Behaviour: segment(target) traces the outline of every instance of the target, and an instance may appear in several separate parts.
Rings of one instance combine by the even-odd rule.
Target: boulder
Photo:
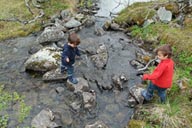
[[[93,92],[83,92],[82,94],[83,96],[84,108],[88,108],[86,109],[93,108],[96,104],[96,96],[95,91],[91,91]]]
[[[41,44],[46,44],[50,42],[54,42],[59,41],[64,39],[64,31],[63,33],[62,29],[55,27],[49,27],[45,28],[45,29],[37,39],[36,41]]]
[[[78,82],[79,83],[75,84],[71,83],[68,79],[67,82],[67,88],[72,91],[74,91],[74,93],[81,92],[85,92],[89,91],[89,87],[90,88],[88,84],[87,80],[86,80],[82,78],[77,78]]]
[[[66,23],[65,22],[65,27],[69,29],[81,26],[81,23],[73,18],[71,19]]]
[[[97,68],[101,69],[105,67],[107,63],[108,58],[108,54],[106,46],[103,44],[101,44],[97,50],[97,54],[92,56],[91,55],[91,59]]]
[[[67,78],[67,72],[65,72],[61,74],[60,72],[60,68],[56,68],[58,69],[54,69],[45,73],[43,76],[43,81],[53,81],[66,80]]]
[[[134,97],[139,104],[142,104],[144,100],[144,97],[141,95],[141,91],[145,90],[144,89],[140,87],[143,85],[136,85],[132,87],[129,89],[129,91],[131,96]]]
[[[171,11],[168,11],[164,8],[166,7],[160,7],[158,11],[157,10],[158,17],[161,19],[159,20],[165,23],[167,23],[171,21],[172,19],[172,15]]]
[[[51,110],[50,109],[44,110],[46,109],[42,110],[39,114],[34,117],[31,123],[31,126],[35,128],[44,128],[53,127],[51,128],[55,127],[59,127],[58,126],[54,121],[53,123],[54,116]]]
[[[28,70],[44,72],[49,71],[53,69],[55,69],[59,66],[61,53],[54,48],[50,47],[45,47],[47,48],[44,48],[40,50],[34,54],[30,56],[30,57],[25,63],[25,69]]]

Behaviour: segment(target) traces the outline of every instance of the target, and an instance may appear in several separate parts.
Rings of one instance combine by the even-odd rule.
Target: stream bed
[[[128,107],[127,102],[129,94],[128,89],[136,84],[141,82],[140,78],[136,76],[137,71],[130,65],[130,61],[136,58],[135,53],[139,48],[130,42],[130,38],[122,32],[118,31],[107,31],[103,36],[98,36],[94,34],[94,27],[84,28],[78,32],[82,41],[88,39],[92,39],[104,44],[107,48],[108,54],[108,60],[105,69],[98,70],[86,60],[86,54],[82,54],[82,57],[86,64],[75,69],[76,76],[86,78],[89,84],[91,89],[95,90],[97,96],[96,99],[97,106],[90,111],[84,111],[76,112],[72,111],[68,103],[76,98],[74,94],[66,88],[66,81],[58,82],[44,82],[41,75],[32,74],[25,71],[24,63],[30,55],[29,51],[34,46],[38,47],[39,45],[35,41],[39,33],[32,34],[26,37],[20,37],[3,41],[0,42],[0,83],[4,85],[6,90],[11,90],[25,96],[25,103],[32,107],[30,114],[24,121],[23,123],[19,123],[16,121],[17,117],[16,115],[11,116],[9,122],[9,128],[30,126],[33,118],[43,109],[48,108],[54,112],[57,124],[58,124],[65,128],[84,128],[88,124],[94,123],[95,121],[102,120],[108,126],[112,128],[122,128],[126,126],[134,111],[134,108]],[[114,74],[123,74],[128,77],[128,81],[123,84],[123,90],[118,89],[104,90],[99,89],[97,83],[91,79],[98,79],[102,83],[111,84],[111,76]],[[116,9],[119,2],[116,1],[112,2],[108,0],[103,0],[100,4],[101,8],[96,16],[96,24],[102,25],[105,20],[109,18],[109,9],[111,12],[111,7]],[[65,88],[63,92],[59,94],[54,90],[59,87]],[[64,113],[67,117],[67,119],[60,119],[60,113]],[[12,113],[15,106],[13,104],[8,112],[8,113]],[[124,1],[123,7],[118,6],[118,11],[121,10],[128,1]],[[106,2],[107,2],[113,5],[105,6]],[[105,17],[105,18],[98,17],[100,16]]]

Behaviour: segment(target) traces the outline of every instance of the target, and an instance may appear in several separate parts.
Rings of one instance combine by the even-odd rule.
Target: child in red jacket
[[[150,82],[146,90],[142,91],[141,93],[145,100],[148,101],[152,99],[154,90],[157,90],[158,94],[158,95],[160,98],[161,103],[165,103],[166,99],[166,89],[171,87],[172,83],[174,68],[174,63],[172,59],[171,58],[172,54],[172,50],[170,45],[164,45],[160,47],[156,50],[156,52],[157,56],[160,61],[160,62],[153,72],[152,74],[144,74],[142,78],[144,80],[150,80]]]

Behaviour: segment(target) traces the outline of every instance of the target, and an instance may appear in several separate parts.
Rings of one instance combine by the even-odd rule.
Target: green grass
[[[136,25],[129,28],[133,37],[137,38],[141,38],[147,42],[154,42],[155,47],[159,46],[157,45],[165,44],[167,43],[172,45],[174,53],[173,59],[176,61],[176,65],[182,67],[187,68],[188,73],[188,75],[191,70],[192,72],[192,45],[191,40],[192,42],[192,36],[188,33],[192,33],[189,31],[192,31],[192,28],[188,28],[184,30],[183,29],[175,28],[170,28],[169,24],[157,23],[156,24],[152,24],[146,27],[140,27]]]
[[[131,34],[134,38],[143,39],[145,42],[145,46],[149,42],[150,47],[157,47],[164,44],[171,44],[173,49],[173,59],[175,63],[175,70],[174,75],[173,84],[171,89],[167,91],[167,97],[168,99],[166,104],[161,105],[158,101],[159,97],[155,94],[153,101],[151,101],[151,106],[145,105],[143,107],[140,111],[139,118],[135,118],[135,119],[144,121],[146,123],[145,128],[171,128],[192,127],[192,115],[191,117],[192,109],[191,110],[192,102],[189,100],[191,96],[188,90],[192,90],[192,78],[191,80],[192,72],[192,26],[189,26],[181,28],[174,26],[175,22],[174,20],[171,24],[166,24],[158,22],[151,24],[146,27],[142,27],[142,25],[137,24],[137,21],[142,21],[142,19],[136,19],[139,18],[143,18],[137,9],[146,9],[146,10],[142,12],[147,12],[147,9],[153,4],[151,2],[140,5],[142,3],[136,3],[123,10],[120,14],[115,20],[118,23],[122,25],[127,25],[127,29]],[[187,89],[180,89],[178,81],[184,81],[183,84]],[[136,10],[136,15],[130,14],[134,10]],[[134,21],[133,25],[130,24],[130,21]],[[148,70],[152,71],[153,67]],[[145,13],[142,14],[145,15]]]
[[[84,7],[85,6],[89,8],[90,7],[92,7],[93,1],[91,0],[81,0],[79,4],[80,7]]]
[[[26,117],[30,114],[31,106],[27,106],[24,101],[24,99],[25,97],[20,95],[16,92],[10,92],[6,91],[3,89],[3,85],[0,85],[0,112],[3,113],[7,113],[1,116],[0,117],[0,127],[3,128],[7,128],[9,118],[14,115],[16,118],[18,122],[18,123],[22,123]],[[17,110],[13,110],[13,113],[9,113],[8,114],[7,109],[10,109],[12,107],[12,103],[14,103],[18,105],[19,106]]]
[[[7,114],[5,115],[0,116],[0,127],[3,128],[7,128],[9,116]]]
[[[147,26],[149,27],[142,28],[144,27],[140,27],[136,25],[132,27],[131,28],[131,35],[137,38],[141,38],[140,37],[145,40],[149,39],[149,37],[152,41],[154,39],[151,39],[157,37],[157,32],[153,30],[153,26],[151,25]]]
[[[49,1],[42,4],[44,12],[45,12],[45,16],[46,18],[50,18],[51,15],[57,14],[63,10],[64,10],[70,7],[70,4],[68,4],[67,5],[66,0],[49,0]]]
[[[62,10],[65,10],[66,8],[70,8],[74,7],[75,3],[74,0],[50,0],[46,2],[41,4],[40,4],[45,14],[45,16],[41,18],[39,18],[36,22],[29,24],[25,25],[18,22],[14,22],[0,21],[0,32],[1,30],[0,36],[0,40],[3,40],[9,38],[21,36],[25,36],[33,32],[35,32],[41,30],[42,21],[46,23],[49,20],[52,15],[57,14]],[[8,19],[17,18],[23,21],[27,21],[31,20],[35,17],[39,15],[40,9],[35,8],[30,2],[30,5],[31,9],[34,14],[32,15],[29,11],[25,5],[25,4],[24,0],[0,0],[0,19]]]

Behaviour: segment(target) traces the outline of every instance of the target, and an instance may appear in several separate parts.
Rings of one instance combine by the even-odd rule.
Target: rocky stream
[[[120,11],[129,1],[124,1],[125,3],[121,3],[122,6],[118,6],[118,2],[112,2],[109,0],[102,0],[104,1],[98,4],[100,9],[96,15],[91,17],[83,26],[79,31],[79,24],[78,26],[78,33],[81,39],[81,43],[79,46],[81,53],[81,58],[77,59],[75,66],[75,75],[78,77],[79,81],[78,85],[72,85],[68,83],[65,76],[53,76],[57,78],[49,79],[50,74],[55,74],[59,69],[60,61],[60,57],[56,57],[56,60],[52,60],[51,56],[60,55],[63,44],[66,43],[67,33],[59,33],[64,31],[64,27],[62,30],[47,28],[48,32],[52,31],[56,31],[57,37],[50,36],[46,37],[47,40],[42,41],[44,31],[32,34],[26,37],[20,37],[12,39],[8,39],[0,42],[0,83],[3,84],[6,90],[12,90],[17,92],[21,95],[25,95],[25,103],[32,107],[29,116],[25,118],[24,123],[18,123],[16,120],[17,116],[11,116],[8,124],[9,128],[32,126],[39,128],[54,128],[58,127],[69,128],[91,128],[95,127],[102,128],[121,128],[126,127],[129,120],[134,112],[134,107],[130,105],[128,100],[130,96],[130,88],[142,82],[141,81],[140,77],[136,76],[137,70],[129,63],[136,58],[137,52],[145,52],[141,49],[140,49],[133,39],[132,39],[119,28],[114,23],[110,30],[106,28],[103,30],[103,26],[106,22],[111,20],[110,13],[112,11],[119,8]],[[55,52],[54,55],[48,52],[49,60],[42,65],[36,63],[28,62],[34,58],[45,56],[46,52],[41,54],[42,50]],[[16,105],[12,104],[9,108],[8,113],[12,113],[13,110],[16,109]],[[55,19],[55,26],[57,26],[60,21]],[[49,71],[53,71],[48,73],[48,77],[43,74]],[[80,14],[75,19],[81,19]],[[76,21],[82,24],[82,20]],[[63,18],[67,13],[63,13]],[[67,28],[75,28],[76,26]]]

